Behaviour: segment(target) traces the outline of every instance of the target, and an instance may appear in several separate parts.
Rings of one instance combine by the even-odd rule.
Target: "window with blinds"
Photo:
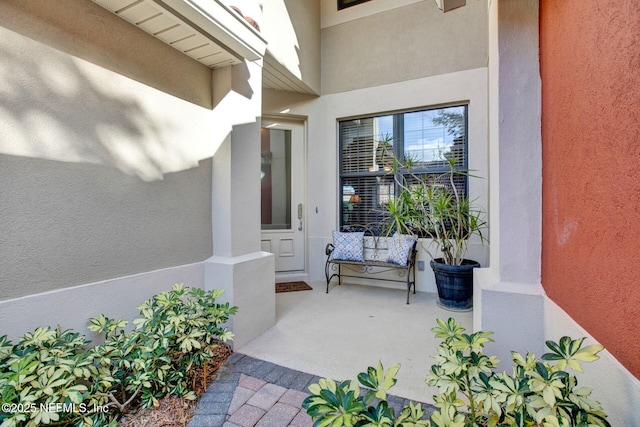
[[[444,160],[454,155],[457,160],[456,167],[466,171],[468,151],[467,105],[452,106],[345,120],[339,122],[340,176],[340,184],[342,191],[339,202],[341,208],[340,223],[341,229],[346,230],[363,225],[375,228],[375,224],[380,224],[384,221],[383,204],[399,191],[392,170],[394,158],[411,158],[415,165],[412,170],[413,174],[432,175],[434,180],[449,168]],[[467,179],[461,175],[457,177],[456,188],[464,195],[467,191]],[[412,178],[407,174],[396,178],[410,182]]]

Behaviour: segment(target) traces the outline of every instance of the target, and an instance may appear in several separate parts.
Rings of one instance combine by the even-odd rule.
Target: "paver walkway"
[[[319,381],[320,377],[287,368],[238,353],[234,353],[218,371],[217,377],[209,386],[206,392],[201,397],[194,416],[187,427],[312,427],[312,420],[301,407],[302,401],[309,395],[308,386]],[[406,399],[392,396],[388,396],[387,402],[396,409],[396,413],[410,401]]]
[[[187,427],[251,427],[255,426],[264,427],[310,427],[312,423],[311,419],[301,407],[302,402],[309,394],[307,387],[311,384],[318,381],[319,377],[286,368],[234,352],[218,371],[216,378],[201,397],[194,416]]]

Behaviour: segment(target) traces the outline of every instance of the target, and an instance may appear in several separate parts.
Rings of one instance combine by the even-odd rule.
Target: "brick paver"
[[[313,421],[301,407],[303,401],[309,395],[308,388],[310,384],[317,383],[320,378],[314,375],[293,370],[237,353],[233,353],[217,373],[217,377],[201,397],[194,416],[187,427],[312,427]],[[404,399],[389,395],[388,402],[397,410],[409,402]]]
[[[234,413],[229,416],[228,421],[242,427],[252,427],[256,425],[261,418],[265,415],[266,411],[262,409],[249,405],[243,405]]]
[[[239,380],[238,385],[251,390],[256,391],[260,390],[267,382],[263,380],[253,377],[248,376],[242,373]]]
[[[279,401],[286,404],[300,408],[301,408],[302,403],[307,396],[309,396],[309,393],[302,392],[297,390],[288,389],[280,399]]]
[[[256,392],[247,402],[247,404],[258,407],[262,409],[267,410],[273,406],[282,396],[286,392],[285,388],[272,384],[267,384]]]
[[[256,425],[256,427],[285,427],[289,425],[295,416],[299,413],[301,409],[278,402],[273,405],[273,406],[259,421]]]
[[[304,410],[300,410],[300,411],[292,421],[290,424],[291,427],[312,427],[313,423],[313,422],[310,416]]]
[[[231,401],[228,411],[229,414],[233,414],[236,411],[250,399],[255,393],[255,391],[241,386],[239,384]]]

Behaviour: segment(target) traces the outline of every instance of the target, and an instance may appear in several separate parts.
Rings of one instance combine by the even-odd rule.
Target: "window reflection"
[[[262,128],[261,133],[261,221],[263,230],[291,229],[291,130],[267,129]]]

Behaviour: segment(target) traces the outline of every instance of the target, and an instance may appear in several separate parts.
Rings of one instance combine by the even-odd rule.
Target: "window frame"
[[[339,11],[356,5],[370,1],[371,0],[337,0],[337,10]]]
[[[337,205],[339,230],[348,231],[356,226],[365,226],[370,227],[379,221],[366,221],[362,223],[350,223],[345,220],[345,186],[349,186],[348,180],[374,178],[378,181],[377,188],[381,187],[380,181],[384,178],[391,182],[392,188],[387,197],[399,194],[399,187],[397,180],[411,175],[407,172],[399,171],[399,178],[382,168],[376,170],[345,172],[344,161],[344,127],[346,123],[358,120],[373,120],[391,115],[393,123],[393,150],[392,155],[404,157],[405,153],[404,128],[404,118],[406,114],[437,110],[444,110],[448,108],[463,107],[464,127],[463,143],[464,153],[463,160],[456,165],[457,170],[467,172],[469,167],[469,102],[459,102],[442,105],[421,107],[342,118],[338,118],[338,185],[339,183]],[[449,167],[443,163],[430,166],[412,168],[411,173],[415,175],[432,175],[436,176],[449,171]],[[469,180],[465,174],[461,180],[465,194],[469,194]],[[371,207],[364,215],[366,219],[375,208]],[[381,192],[377,191],[378,199],[378,207]],[[371,137],[375,140],[376,134]]]

